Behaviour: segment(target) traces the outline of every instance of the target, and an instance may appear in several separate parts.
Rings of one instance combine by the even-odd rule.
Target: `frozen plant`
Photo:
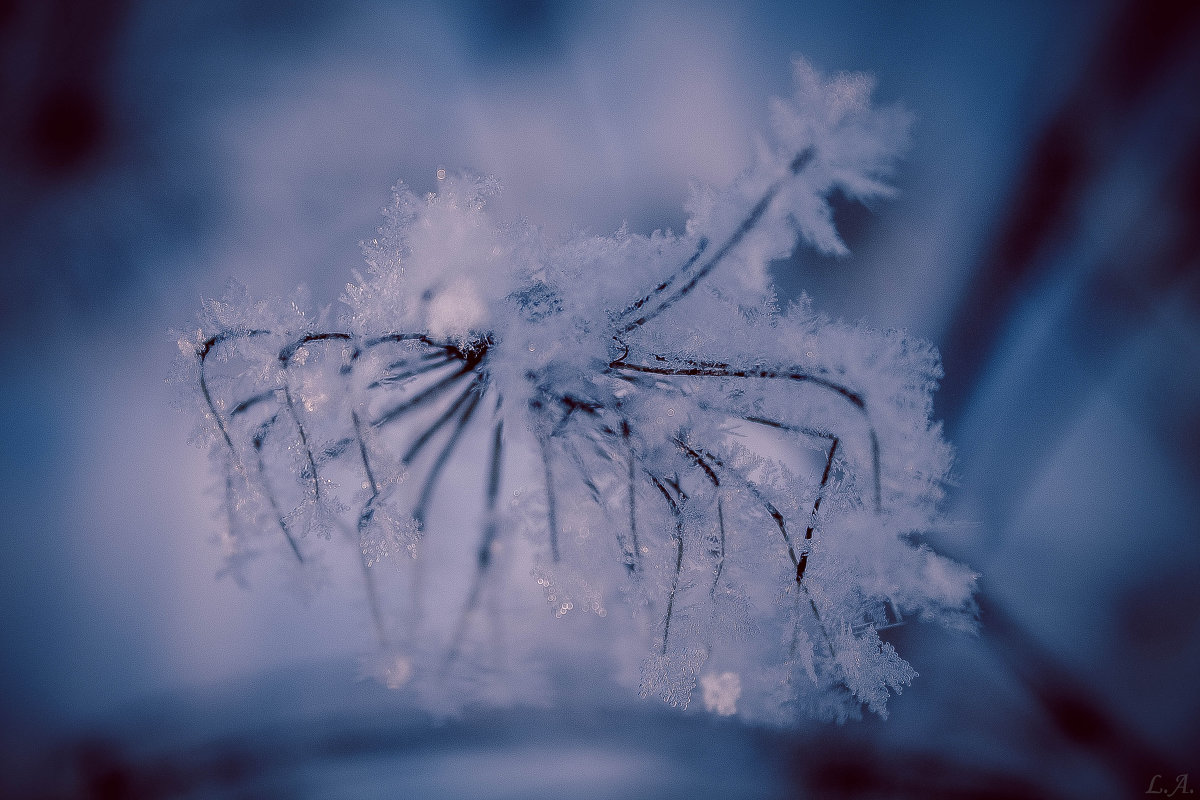
[[[439,190],[422,198],[400,185],[377,238],[365,245],[367,270],[346,287],[339,310],[312,314],[303,303],[254,302],[239,290],[204,304],[201,327],[182,339],[224,501],[231,569],[271,542],[307,567],[333,535],[354,542],[381,652],[372,672],[436,710],[538,695],[537,671],[556,647],[674,705],[687,707],[699,685],[711,712],[782,724],[810,715],[843,719],[867,709],[885,716],[887,699],[917,674],[877,632],[914,617],[965,630],[973,625],[973,573],[916,542],[937,520],[952,453],[929,414],[940,367],[935,349],[900,332],[880,332],[822,317],[805,298],[781,310],[768,281],[768,265],[804,243],[830,255],[847,252],[831,220],[830,193],[866,202],[892,194],[886,179],[908,133],[904,111],[870,106],[871,79],[858,73],[824,77],[799,59],[794,65],[795,96],[773,103],[774,137],[759,144],[753,164],[727,188],[694,188],[686,231],[547,239],[529,223],[496,221],[487,206],[499,188],[495,180],[439,174]],[[530,611],[530,594],[561,618]]]

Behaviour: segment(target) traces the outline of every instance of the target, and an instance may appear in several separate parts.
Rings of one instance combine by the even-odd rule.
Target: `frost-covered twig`
[[[400,186],[378,237],[366,245],[368,272],[346,286],[341,315],[310,317],[299,302],[273,307],[236,293],[207,305],[201,330],[180,344],[195,361],[201,407],[223,482],[232,543],[277,526],[297,559],[320,546],[309,534],[345,529],[355,542],[380,645],[402,651],[416,698],[433,707],[459,707],[501,684],[508,699],[539,685],[502,672],[540,660],[542,633],[532,621],[502,636],[508,665],[474,620],[486,594],[493,621],[521,619],[523,572],[529,571],[559,619],[573,612],[608,616],[608,604],[621,597],[630,613],[613,631],[612,658],[641,660],[642,691],[684,707],[705,668],[736,675],[747,718],[787,723],[798,710],[841,718],[876,710],[916,674],[876,633],[904,617],[970,626],[974,575],[913,542],[911,534],[935,526],[951,453],[928,414],[940,369],[934,349],[897,332],[882,333],[824,318],[804,298],[781,311],[768,282],[768,264],[801,243],[844,255],[827,200],[834,191],[858,200],[889,195],[886,177],[907,132],[906,114],[870,106],[870,80],[857,74],[826,78],[798,60],[795,97],[774,104],[775,136],[731,187],[695,190],[684,234],[579,236],[552,243],[528,223],[494,220],[487,209],[496,181],[453,175],[423,199]],[[405,630],[386,629],[388,598],[376,576],[392,552],[416,556]],[[439,520],[450,515],[480,515],[479,539]],[[820,451],[818,464],[776,454],[780,449]],[[431,605],[421,601],[427,587],[439,594]],[[338,483],[362,487],[353,498]]]

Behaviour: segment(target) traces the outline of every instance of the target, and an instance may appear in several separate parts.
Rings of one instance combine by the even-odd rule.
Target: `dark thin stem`
[[[661,366],[631,363],[618,358],[609,364],[610,369],[668,376],[780,379],[815,385],[838,394],[863,413],[867,423],[872,459],[873,501],[874,509],[877,514],[882,512],[880,451],[877,433],[867,414],[865,401],[862,395],[842,385],[823,377],[796,370],[752,369],[735,369],[730,365],[717,362],[702,362],[687,366]],[[819,431],[792,426],[763,418],[746,416],[747,421],[825,438],[830,436]],[[655,355],[660,360],[671,364],[667,359]]]
[[[584,485],[588,490],[593,502],[603,510],[604,506],[600,491],[578,449],[572,441],[568,440],[562,445],[569,450],[570,457]],[[612,460],[611,456],[603,451],[597,444],[595,449],[608,460]],[[617,537],[620,541],[620,533]]]
[[[240,402],[232,409],[229,415],[231,420],[235,417],[247,411],[251,408],[258,404],[275,398],[279,388],[272,388]]]
[[[675,442],[690,456],[695,464],[699,466],[713,486],[716,497],[718,520],[719,538],[715,549],[710,549],[709,553],[716,562],[710,596],[715,596],[715,592],[723,570],[726,544],[726,534],[724,521],[720,479],[713,468],[695,451],[690,448],[680,439],[676,437]]]
[[[783,516],[771,502],[762,494],[754,483],[740,474],[737,470],[727,467],[721,459],[709,452],[695,450],[679,439],[674,440],[688,456],[698,464],[709,468],[716,467],[736,477],[741,484],[747,489],[764,508],[772,518],[780,532],[788,551],[789,557],[794,567],[798,567],[799,561]]]
[[[417,367],[412,368],[400,373],[388,375],[371,383],[367,388],[371,389],[384,387],[403,382],[423,374],[436,370],[454,362],[455,358],[441,353],[431,354],[435,358]],[[389,365],[388,370],[394,369],[396,365]]]
[[[481,392],[474,392],[462,410],[458,419],[448,438],[431,467],[421,492],[413,514],[419,525],[423,530],[426,510],[441,473],[445,467],[462,433],[468,424],[481,397]]]
[[[875,514],[882,514],[881,482],[880,449],[877,434],[873,426],[869,430],[869,435],[871,444],[873,473],[874,479],[874,498]]]
[[[839,439],[833,438],[826,463],[814,502],[812,510],[810,524],[806,530],[805,539],[811,541],[817,521],[817,515],[823,498],[823,494],[831,473],[831,470],[839,443]],[[802,575],[802,573],[798,573],[798,581]]]
[[[416,359],[405,357],[400,358],[389,363],[384,369],[389,372],[402,368],[410,367],[415,363],[420,364],[422,363],[446,361],[455,359],[456,357],[453,352],[442,348],[438,348],[430,352],[425,352],[416,357]]]
[[[250,330],[246,331],[226,331],[213,336],[206,340],[197,350],[197,355],[199,362],[199,381],[204,399],[230,452],[235,468],[240,472],[243,468],[239,457],[233,444],[225,421],[216,406],[207,383],[206,370],[207,359],[215,347],[227,341],[239,338],[246,338],[269,334],[267,330]]]
[[[358,444],[361,458],[368,481],[373,493],[372,500],[381,492],[381,486],[374,476],[361,428],[361,422],[356,411],[351,411],[351,417],[356,439]]]
[[[836,651],[832,643],[832,639],[811,593],[806,585],[801,584],[800,588],[807,596],[810,608],[817,623],[823,639],[826,644],[830,658],[836,658]]]
[[[813,384],[830,390],[842,396],[862,411],[865,407],[865,402],[861,395],[841,385],[820,376],[796,370],[750,369],[734,369],[731,365],[715,362],[690,366],[661,366],[633,363],[618,359],[608,365],[612,369],[670,376],[743,378],[780,379]]]
[[[285,346],[280,352],[278,358],[286,369],[296,352],[302,347],[313,342],[336,341],[349,341],[353,338],[350,334],[341,332],[308,333]]]
[[[656,354],[651,354],[652,358],[661,363],[673,365],[684,364],[691,367],[708,368],[729,368],[730,365],[724,362],[708,360],[702,360],[687,358],[672,359]]]
[[[235,339],[269,335],[269,331],[260,329],[241,331],[226,331],[210,337],[197,350],[199,365],[199,381],[203,396],[230,453],[234,469],[249,480],[232,440],[226,423],[216,406],[207,382],[206,370],[208,357],[218,345]],[[281,510],[270,488],[261,449],[263,440],[276,419],[276,414],[261,426],[253,439],[257,465],[265,496],[274,513],[280,529],[299,562],[303,563],[304,559],[296,541],[289,530]],[[240,414],[252,405],[274,394],[271,390],[241,403],[232,410],[230,417]],[[232,491],[231,479],[227,474],[227,493]],[[233,507],[231,502],[229,511],[231,516],[230,526],[232,531],[232,519]]]
[[[722,574],[725,559],[726,545],[726,534],[723,511],[722,496],[718,489],[717,496],[717,505],[719,529],[719,534],[718,549],[716,553],[717,564],[714,573],[713,583],[710,589],[710,595],[714,596]]]
[[[602,510],[606,510],[600,491],[591,476],[586,463],[576,447],[572,443],[570,447],[573,461],[577,468],[585,485],[589,490],[594,501]],[[628,572],[632,573],[636,567],[636,557],[629,540],[621,526],[615,526],[616,541],[622,556],[623,562]],[[618,459],[610,452],[605,449],[597,442],[592,442],[597,453],[608,462],[614,462]]]
[[[403,465],[408,466],[418,455],[431,438],[453,418],[461,407],[478,388],[482,380],[477,374],[466,388],[450,405],[410,446],[401,459]]]
[[[252,438],[252,442],[256,455],[257,468],[263,487],[263,491],[274,514],[278,525],[298,560],[303,563],[304,559],[297,542],[288,528],[286,520],[271,488],[262,451],[263,444],[267,435],[278,418],[277,413],[263,423],[258,429]]]
[[[492,550],[498,531],[497,521],[495,515],[495,507],[499,492],[502,466],[503,420],[499,419],[495,424],[493,437],[487,490],[484,532],[477,553],[477,566],[472,588],[451,641],[444,663],[448,665],[456,659],[470,616],[477,607],[482,593],[485,579],[492,562]]]
[[[295,406],[285,374],[284,394],[286,407],[295,425],[310,471],[315,501],[320,502],[320,482],[313,454],[308,442],[306,431]]]
[[[700,238],[696,250],[679,269],[649,293],[628,306],[618,315],[617,319],[623,319],[641,308],[648,302],[667,290],[673,282],[692,268],[695,263],[706,250],[709,243],[707,238]]]
[[[678,588],[681,571],[684,545],[683,530],[683,517],[680,505],[671,495],[667,488],[660,479],[651,474],[647,473],[653,483],[662,493],[675,520],[675,531],[672,537],[676,545],[676,558],[671,587],[669,592],[667,606],[664,621],[664,630],[661,648],[661,654],[665,656],[667,652],[669,633],[675,599]],[[672,487],[678,490],[677,481]],[[686,497],[680,493],[681,501]]]
[[[364,530],[373,517],[375,510],[375,503],[383,489],[374,474],[362,432],[361,422],[356,411],[351,411],[351,417],[361,459],[371,492],[369,497],[358,517],[357,527],[361,552],[361,542]]]
[[[489,473],[489,481],[487,491],[487,513],[491,515],[494,511],[499,491],[502,461],[503,429],[503,419],[497,421],[494,432],[491,463]]]
[[[362,463],[371,491],[371,495],[359,516],[357,527],[358,540],[356,548],[364,582],[364,587],[369,609],[380,648],[387,648],[389,643],[384,624],[382,610],[374,577],[362,548],[362,538],[364,529],[374,515],[374,503],[381,493],[382,488],[373,471],[363,435],[361,423],[356,411],[351,411],[351,417]]]
[[[560,552],[558,542],[558,528],[556,502],[548,445],[546,438],[538,435],[539,450],[544,470],[544,476],[547,498],[547,519],[549,531],[549,543],[553,562],[557,564],[560,560]]]
[[[389,645],[378,588],[374,574],[371,570],[367,555],[363,550],[363,535],[366,527],[374,516],[376,502],[380,496],[383,488],[372,467],[360,419],[356,410],[352,409],[351,417],[354,433],[363,467],[371,493],[358,517],[357,526],[356,549],[363,580],[364,590],[377,639],[380,647],[385,650]],[[349,364],[344,364],[341,371],[344,376],[349,376],[362,353],[361,348],[355,346]]]
[[[806,548],[798,557],[794,548],[782,515],[775,507],[758,489],[755,485],[736,470],[725,466],[721,460],[709,452],[694,450],[678,439],[677,442],[685,452],[695,460],[708,463],[735,476],[765,509],[775,522],[787,546],[789,557],[795,567],[797,587],[808,597],[810,606],[831,656],[835,655],[832,640],[807,585],[801,580],[807,564],[808,552]]]
[[[550,435],[553,439],[561,433],[573,415],[577,412],[583,412],[594,417],[605,408],[603,404],[592,401],[583,400],[570,395],[557,395],[556,398],[565,411]]]
[[[800,593],[797,591],[794,613],[795,622],[793,626],[792,636],[790,641],[789,650],[789,658],[794,659],[798,650],[800,631]]]
[[[621,433],[628,455],[628,489],[629,529],[633,550],[633,558],[627,564],[627,570],[632,573],[636,571],[640,563],[641,552],[638,537],[636,519],[636,482],[637,468],[636,459],[632,444],[630,427],[626,419],[622,419]]]
[[[805,426],[799,426],[752,415],[741,416],[743,420],[757,424],[803,435],[828,440],[834,440],[835,438],[832,434],[818,429]]]
[[[701,266],[697,269],[690,280],[667,297],[654,308],[634,321],[627,323],[619,330],[621,334],[627,333],[653,319],[676,302],[684,297],[718,265],[722,262],[725,258],[757,224],[785,183],[786,178],[773,183],[747,216],[721,247]],[[793,176],[799,173],[812,159],[814,154],[810,147],[796,156],[789,166],[789,171]],[[698,252],[679,273],[681,275],[690,268],[704,248],[701,248]],[[670,284],[676,277],[672,276],[665,284]],[[660,287],[665,290],[666,285]]]
[[[417,408],[446,391],[451,385],[464,375],[472,371],[471,365],[464,363],[460,368],[427,387],[412,397],[394,407],[370,423],[375,427],[381,427],[394,421],[409,412]]]
[[[417,342],[449,352],[459,350],[456,346],[450,343],[440,342],[430,338],[427,334],[419,333],[392,333],[366,339],[363,343],[363,349],[370,349],[385,343],[396,343],[408,341]]]
[[[350,334],[335,332],[329,333],[316,333],[308,334],[290,343],[281,350],[278,357],[283,369],[283,385],[285,404],[294,423],[311,473],[314,500],[319,503],[321,499],[320,482],[315,461],[305,428],[292,396],[288,371],[292,359],[300,348],[312,342],[348,341],[352,338]]]
[[[743,416],[745,420],[759,424],[818,438],[826,439],[832,443],[831,454],[820,486],[824,487],[829,475],[829,468],[832,463],[832,450],[838,446],[839,439],[831,434],[817,429],[791,425],[772,420],[754,416]],[[875,513],[881,513],[881,488],[880,455],[879,444],[877,434],[873,426],[869,426],[869,436],[871,445],[874,499]]]

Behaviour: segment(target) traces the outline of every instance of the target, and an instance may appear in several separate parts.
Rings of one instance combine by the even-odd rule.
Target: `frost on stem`
[[[845,719],[867,709],[886,715],[886,700],[917,674],[877,632],[910,618],[970,629],[975,575],[913,541],[936,524],[952,452],[930,418],[932,393],[941,374],[937,354],[927,342],[822,317],[805,297],[781,310],[767,281],[767,265],[802,244],[842,255],[827,198],[835,191],[864,201],[891,195],[887,179],[908,132],[904,111],[870,106],[871,80],[859,74],[827,78],[797,60],[794,97],[773,102],[774,135],[731,186],[694,190],[686,231],[547,239],[528,223],[495,221],[486,204],[500,188],[494,180],[452,175],[424,198],[400,185],[377,238],[365,245],[367,269],[346,287],[339,311],[310,315],[306,301],[254,302],[241,289],[205,304],[200,329],[182,340],[224,500],[231,560],[266,547],[302,565],[337,532],[355,552],[388,680],[435,710],[537,694],[535,668],[552,642],[608,636],[612,671],[669,703],[686,708],[700,684],[709,711],[784,724],[802,712]]]

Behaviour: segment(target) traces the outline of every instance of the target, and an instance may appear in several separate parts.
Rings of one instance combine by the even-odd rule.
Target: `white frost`
[[[737,713],[737,702],[741,695],[742,690],[740,676],[733,672],[724,672],[720,674],[707,674],[701,677],[701,682],[706,710],[714,712],[721,716],[731,716]]]

